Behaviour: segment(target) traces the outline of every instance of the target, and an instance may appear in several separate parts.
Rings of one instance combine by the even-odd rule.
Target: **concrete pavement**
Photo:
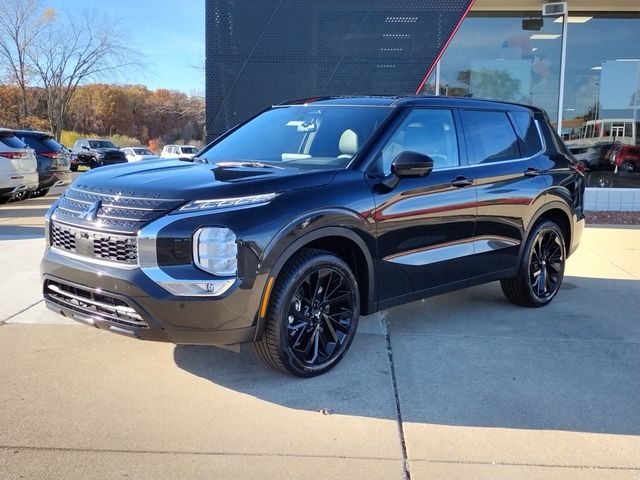
[[[412,479],[507,479],[640,478],[640,229],[588,228],[579,251],[569,261],[563,289],[551,305],[543,309],[524,309],[507,304],[495,283],[395,308],[364,319],[351,351],[338,367],[318,379],[300,380],[276,374],[261,364],[249,346],[237,354],[218,349],[140,342],[76,324],[45,310],[40,300],[38,261],[45,244],[38,230],[48,198],[0,206],[0,478],[151,478],[213,478],[402,479],[406,469]]]

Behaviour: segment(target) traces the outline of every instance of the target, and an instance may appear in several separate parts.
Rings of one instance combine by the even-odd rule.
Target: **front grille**
[[[116,235],[108,233],[82,230],[52,221],[50,228],[51,246],[86,257],[130,265],[137,265],[137,242],[135,236]]]
[[[148,324],[135,309],[124,300],[105,292],[96,292],[85,288],[73,286],[59,281],[46,280],[44,286],[44,295],[46,299],[57,305],[88,316],[93,319],[104,320],[116,324],[141,328],[149,328]]]
[[[61,198],[53,215],[54,219],[73,226],[86,227],[91,230],[109,231],[118,234],[135,234],[141,227],[174,209],[184,202],[180,199],[164,199],[151,195],[146,196],[132,192],[121,192],[113,189],[105,190],[94,188],[88,185],[78,185],[67,189]]]

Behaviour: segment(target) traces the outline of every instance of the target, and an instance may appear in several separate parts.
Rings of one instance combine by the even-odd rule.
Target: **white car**
[[[198,147],[187,145],[166,145],[163,149],[161,153],[161,158],[193,158],[198,151]]]
[[[6,129],[0,129],[0,204],[5,203],[12,199],[23,199],[27,198],[38,188],[39,180],[39,176],[37,170],[37,162],[34,150],[30,148],[23,142],[15,136],[15,131]]]
[[[155,159],[160,158],[150,150],[144,147],[128,147],[120,149],[125,155],[128,162],[133,162],[143,160]]]

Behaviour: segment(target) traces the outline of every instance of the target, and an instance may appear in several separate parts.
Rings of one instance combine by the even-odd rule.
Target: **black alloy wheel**
[[[345,354],[354,337],[359,317],[359,298],[357,282],[347,264],[331,253],[319,250],[304,249],[289,261],[276,281],[270,300],[264,335],[256,344],[256,350],[266,363],[277,370],[303,377],[311,377],[325,372],[337,364]]]
[[[546,305],[553,299],[559,290],[563,279],[566,257],[565,237],[562,231],[553,221],[545,220],[537,224],[533,229],[527,241],[517,275],[512,278],[501,280],[501,287],[506,297],[513,303],[524,306],[539,307]]]
[[[556,293],[559,287],[564,268],[564,253],[563,242],[553,228],[538,232],[531,251],[531,257],[529,261],[529,280],[533,292],[537,297],[543,301],[552,296]]]

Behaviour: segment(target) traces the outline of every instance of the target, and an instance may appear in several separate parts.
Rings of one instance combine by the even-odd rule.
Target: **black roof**
[[[480,108],[489,109],[493,108],[515,110],[532,110],[538,112],[544,112],[539,108],[532,106],[500,101],[462,97],[432,96],[408,95],[391,96],[383,95],[355,95],[351,96],[338,96],[314,97],[283,102],[277,106],[317,104],[331,106],[378,106],[383,107],[416,106],[424,105],[435,106],[443,106],[469,108],[475,107]]]
[[[42,138],[43,137],[48,137],[52,138],[55,136],[50,132],[41,131],[33,130],[14,130],[16,134],[19,134],[23,136],[29,136]]]

